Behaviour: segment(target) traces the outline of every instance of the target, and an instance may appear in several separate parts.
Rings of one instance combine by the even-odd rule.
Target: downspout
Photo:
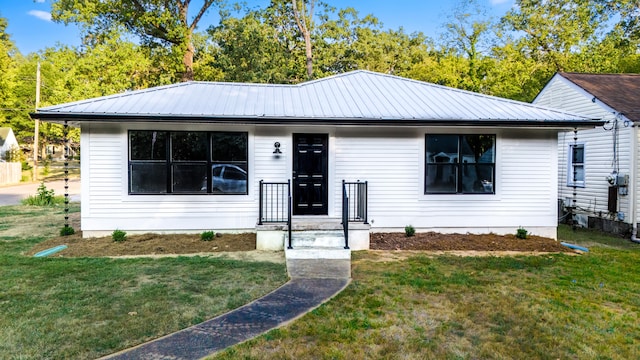
[[[637,222],[637,176],[638,172],[637,153],[638,134],[637,125],[633,123],[631,134],[631,154],[630,158],[631,168],[631,173],[630,194],[629,198],[631,210],[632,230],[630,241],[637,243],[640,243],[640,239],[636,238],[638,229]]]

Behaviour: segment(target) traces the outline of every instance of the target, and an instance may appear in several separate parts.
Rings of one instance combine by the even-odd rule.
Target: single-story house
[[[537,105],[548,106],[605,120],[606,124],[594,128],[559,133],[558,152],[559,156],[558,189],[559,199],[568,206],[572,206],[575,192],[575,220],[581,225],[614,232],[629,232],[638,222],[639,190],[637,177],[639,173],[638,138],[637,123],[640,119],[640,74],[609,74],[557,73],[546,85],[533,102]]]
[[[369,231],[402,231],[407,224],[420,231],[514,234],[520,226],[537,235],[556,238],[557,218],[557,137],[560,130],[599,126],[603,122],[572,113],[368,71],[355,71],[295,85],[201,82],[187,82],[42,108],[31,116],[45,121],[62,122],[81,127],[81,217],[83,236],[107,235],[116,229],[132,232],[256,231],[260,224],[286,217],[290,209],[293,223],[315,219],[339,222],[347,208],[349,219],[368,223],[366,239],[351,246],[367,249]],[[284,195],[291,191],[290,208]]]
[[[19,149],[19,145],[17,140],[11,127],[0,127],[0,159],[5,159],[5,155],[7,151],[11,150],[13,148]]]

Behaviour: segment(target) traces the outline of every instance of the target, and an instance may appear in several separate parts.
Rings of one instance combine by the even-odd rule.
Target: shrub
[[[114,230],[112,234],[112,237],[113,241],[117,242],[121,242],[126,240],[126,232],[121,230]]]
[[[204,241],[210,241],[214,239],[216,235],[214,231],[206,231],[201,234],[201,240]]]
[[[405,234],[407,237],[411,237],[415,235],[415,229],[412,225],[409,225],[405,226]]]
[[[517,229],[515,237],[521,239],[526,239],[528,234],[528,231],[525,229],[521,227]]]
[[[66,236],[73,235],[75,232],[74,228],[67,225],[65,225],[60,231],[60,236]]]
[[[22,199],[22,204],[26,205],[39,206],[49,206],[56,205],[64,203],[64,196],[55,196],[55,193],[53,189],[48,189],[45,185],[43,181],[38,188],[36,196],[30,196],[23,200]]]

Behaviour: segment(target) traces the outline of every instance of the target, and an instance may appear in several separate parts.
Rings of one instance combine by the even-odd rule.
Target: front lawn
[[[86,359],[99,357],[187,327],[238,307],[271,291],[287,281],[285,266],[281,263],[237,261],[223,258],[187,257],[152,259],[64,258],[35,258],[22,255],[35,244],[57,235],[62,226],[63,208],[8,206],[0,209],[0,359]],[[71,211],[76,212],[80,209],[76,204]]]
[[[551,255],[504,257],[479,257],[433,256],[417,253],[361,252],[354,254],[352,282],[348,288],[331,301],[290,325],[270,332],[252,341],[230,348],[212,359],[561,359],[640,359],[640,245],[592,232],[572,232],[564,228],[559,233],[567,241],[593,244],[589,253],[582,255]]]

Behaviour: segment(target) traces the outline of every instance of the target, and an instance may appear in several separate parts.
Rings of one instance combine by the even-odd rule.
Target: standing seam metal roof
[[[360,70],[294,85],[205,82],[189,82],[152,88],[41,108],[32,117],[53,120],[78,117],[84,121],[97,120],[105,117],[118,118],[159,118],[168,119],[172,117],[186,120],[190,118],[207,119],[292,119],[334,121],[338,123],[343,120],[425,121],[450,121],[483,122],[490,121],[513,122],[515,126],[519,122],[576,122],[586,124],[592,120],[582,116],[529,104],[380,73]]]

